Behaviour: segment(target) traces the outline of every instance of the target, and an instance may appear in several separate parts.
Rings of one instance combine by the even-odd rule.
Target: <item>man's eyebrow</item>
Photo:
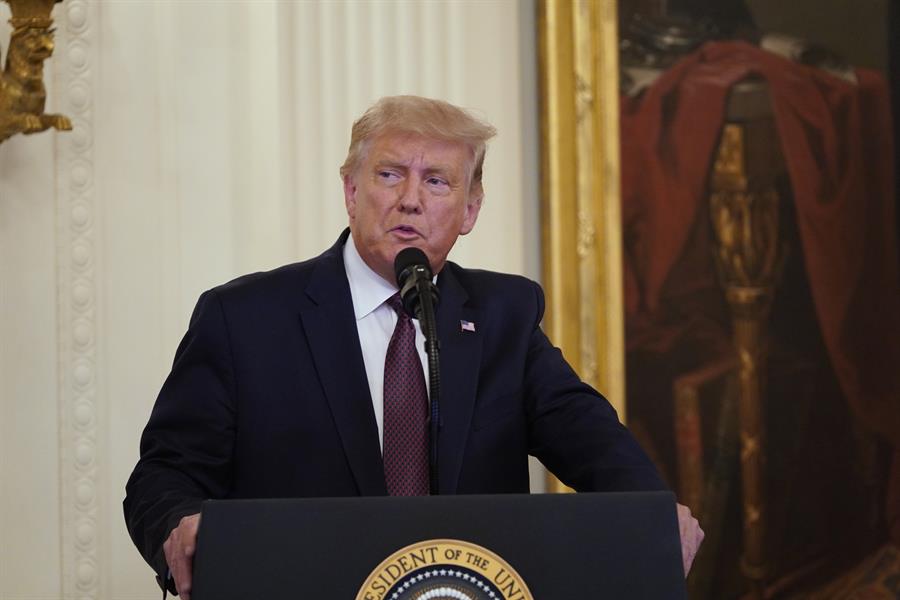
[[[398,157],[386,156],[379,160],[374,165],[376,169],[387,168],[397,168],[408,169],[409,165]],[[426,173],[433,174],[437,173],[442,175],[451,176],[456,170],[452,164],[444,163],[435,163],[437,164],[428,165],[422,170]]]
[[[458,177],[464,177],[465,169],[452,163],[436,163],[425,167],[424,172],[431,175],[435,174],[443,176],[448,179],[454,180]]]
[[[464,171],[464,169],[460,169],[452,163],[442,163],[427,164],[422,172],[432,175],[442,175],[452,180],[458,171]],[[409,163],[401,157],[385,154],[373,165],[373,169],[409,169]]]
[[[401,159],[394,157],[387,156],[379,160],[375,163],[376,168],[391,167],[399,167],[406,168],[407,166]]]

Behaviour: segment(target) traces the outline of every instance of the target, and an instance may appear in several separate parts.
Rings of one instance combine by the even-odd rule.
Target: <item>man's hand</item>
[[[687,577],[696,554],[703,540],[705,535],[696,518],[693,517],[689,508],[681,504],[677,504],[677,512],[683,559],[683,564],[685,577]]]
[[[194,514],[183,517],[176,528],[172,530],[163,545],[164,554],[179,595],[183,600],[190,600],[192,580],[192,561],[196,547],[196,540],[200,519],[200,514]]]

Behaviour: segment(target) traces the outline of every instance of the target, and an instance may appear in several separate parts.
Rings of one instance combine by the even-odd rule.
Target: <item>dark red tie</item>
[[[398,292],[386,301],[398,314],[398,320],[387,350],[384,374],[383,439],[383,456],[385,476],[388,493],[393,496],[429,495],[428,398],[422,366],[415,344],[416,334],[412,320],[404,309]]]

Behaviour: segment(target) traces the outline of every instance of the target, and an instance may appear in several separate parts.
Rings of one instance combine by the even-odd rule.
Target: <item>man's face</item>
[[[353,173],[344,178],[344,194],[352,235],[360,255],[370,268],[388,281],[395,282],[393,263],[398,252],[407,247],[416,247],[424,251],[435,273],[442,268],[451,249],[459,236],[469,233],[475,224],[482,200],[481,184],[470,186],[471,152],[465,144],[400,133],[383,133],[371,141],[363,160]]]

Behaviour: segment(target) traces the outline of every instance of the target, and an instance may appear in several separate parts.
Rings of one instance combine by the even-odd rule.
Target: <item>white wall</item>
[[[47,64],[48,108],[71,116],[75,132],[17,136],[0,145],[0,599],[158,598],[156,585],[127,536],[121,514],[124,483],[137,457],[137,440],[199,292],[235,276],[315,255],[332,243],[346,222],[338,174],[353,119],[382,94],[413,93],[440,97],[477,110],[501,131],[489,149],[485,179],[487,201],[474,234],[462,239],[452,256],[460,263],[539,276],[537,146],[533,3],[510,0],[441,2],[208,0],[68,0],[56,7],[57,51]],[[0,28],[0,43],[6,48],[9,28]],[[0,17],[5,23],[9,8],[0,2]]]

